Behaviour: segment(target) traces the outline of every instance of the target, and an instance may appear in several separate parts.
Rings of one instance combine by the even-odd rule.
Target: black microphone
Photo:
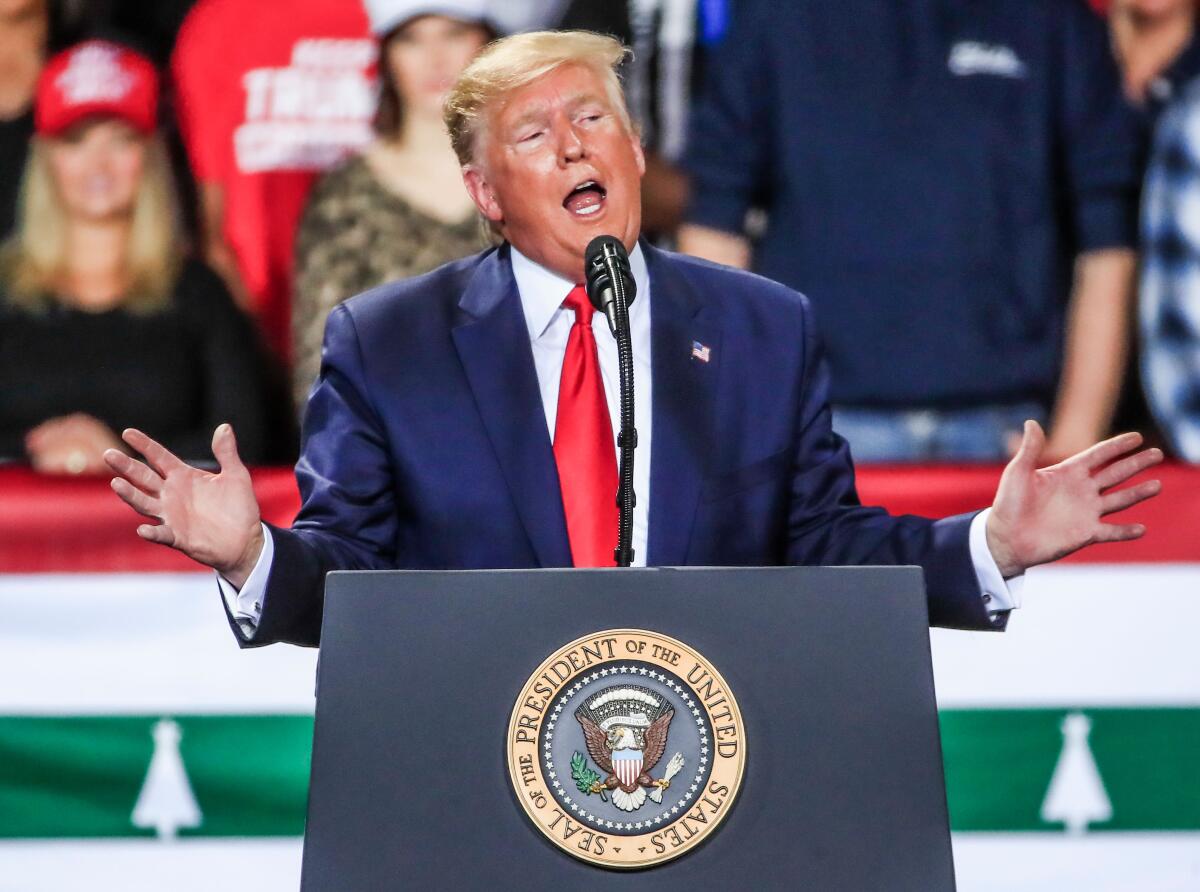
[[[631,269],[628,254],[622,242],[612,235],[600,235],[591,241],[585,250],[585,285],[587,294],[594,307],[605,314],[611,331],[615,336],[622,321],[618,312],[617,288],[622,288],[626,307],[633,302],[636,292],[636,286]]]
[[[633,512],[636,500],[633,483],[634,452],[637,444],[637,432],[635,427],[633,354],[627,309],[635,296],[636,288],[627,252],[621,241],[609,234],[593,238],[585,252],[585,288],[593,307],[605,314],[617,345],[620,398],[620,425],[618,438],[619,460],[617,503],[619,511],[617,545],[614,552],[616,566],[630,566],[634,558],[632,543]]]

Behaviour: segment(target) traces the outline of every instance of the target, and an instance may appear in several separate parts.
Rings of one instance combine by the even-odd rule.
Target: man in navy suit
[[[107,453],[118,495],[156,523],[138,527],[142,537],[171,546],[216,569],[233,630],[245,646],[281,641],[319,643],[324,575],[334,569],[559,567],[603,563],[582,556],[589,514],[577,501],[599,471],[564,448],[565,431],[600,431],[587,446],[610,463],[617,391],[615,346],[601,315],[571,301],[583,274],[583,249],[596,234],[615,234],[628,248],[638,293],[629,313],[638,385],[635,562],[654,565],[917,564],[926,569],[930,618],[935,624],[967,628],[1003,628],[1023,570],[1093,543],[1138,537],[1142,526],[1104,524],[1102,517],[1157,493],[1157,480],[1118,490],[1116,486],[1162,459],[1157,449],[1130,454],[1141,440],[1135,433],[1111,439],[1051,468],[1037,469],[1043,432],[1032,421],[988,511],[938,521],[890,515],[858,503],[849,451],[830,426],[829,383],[807,301],[776,282],[640,245],[639,184],[645,163],[612,69],[624,55],[617,42],[593,34],[523,34],[495,44],[463,73],[447,100],[447,123],[471,196],[504,245],[413,280],[379,288],[339,306],[328,322],[321,375],[309,399],[297,476],[304,505],[290,531],[264,525],[228,424],[213,435],[218,475],[189,467],[139,431],[124,433],[146,464],[114,450]],[[593,386],[593,427],[579,426],[580,391]]]

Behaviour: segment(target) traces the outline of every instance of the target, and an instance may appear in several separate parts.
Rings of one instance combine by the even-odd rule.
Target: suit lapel
[[[703,298],[677,268],[668,255],[643,244],[650,278],[653,391],[653,416],[648,547],[648,565],[658,566],[685,565],[707,455],[711,454],[716,394],[721,364],[720,330]],[[708,348],[708,362],[693,357],[693,343]]]
[[[456,348],[514,503],[541,567],[572,566],[556,466],[548,433],[526,324],[506,245],[483,261],[458,302],[462,317],[452,332]]]

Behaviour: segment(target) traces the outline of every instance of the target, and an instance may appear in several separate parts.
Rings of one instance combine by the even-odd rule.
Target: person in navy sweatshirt
[[[833,375],[834,423],[860,460],[998,460],[1006,457],[1026,416],[1049,420],[1048,455],[1064,456],[1105,435],[1125,371],[1134,268],[1140,144],[1137,118],[1124,100],[1103,21],[1083,1],[849,0],[845,2],[786,4],[741,0],[727,38],[714,54],[688,145],[693,197],[679,245],[685,251],[762,273],[809,294],[826,338]],[[766,229],[753,241],[744,228],[748,210],[766,210]]]

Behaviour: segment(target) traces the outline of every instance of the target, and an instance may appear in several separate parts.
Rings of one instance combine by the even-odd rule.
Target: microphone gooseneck
[[[591,240],[585,252],[585,288],[592,305],[604,314],[617,343],[620,391],[620,428],[617,441],[619,452],[619,483],[616,498],[619,511],[618,540],[614,555],[617,566],[630,566],[634,557],[632,542],[632,516],[636,499],[633,483],[634,453],[637,443],[634,413],[634,373],[628,309],[636,294],[636,286],[631,269],[628,254],[622,242],[613,236],[603,235]]]

